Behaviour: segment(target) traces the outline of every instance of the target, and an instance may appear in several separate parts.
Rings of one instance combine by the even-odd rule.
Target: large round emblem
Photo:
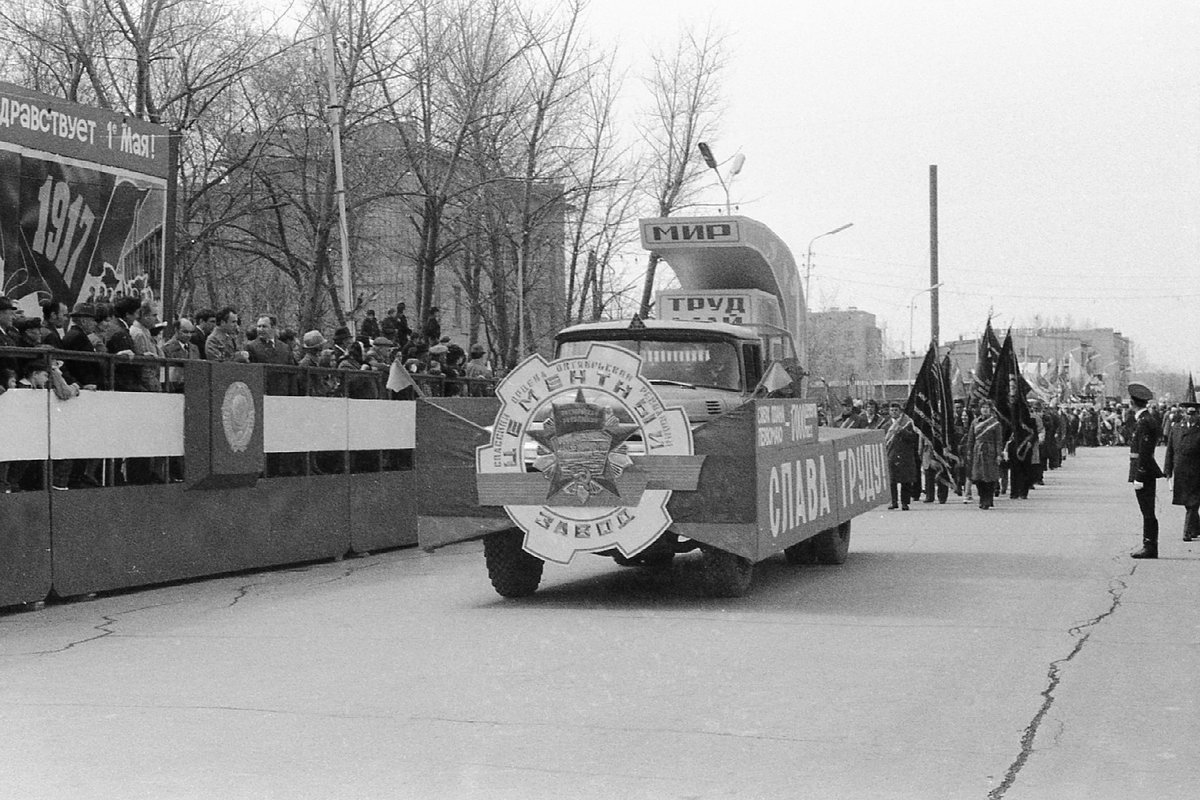
[[[251,440],[254,432],[256,421],[255,403],[252,391],[244,382],[236,381],[229,384],[225,392],[221,409],[223,430],[230,449],[234,452],[244,452]]]
[[[665,406],[651,384],[640,374],[641,359],[634,353],[614,345],[593,342],[586,355],[549,362],[534,354],[509,373],[496,389],[501,405],[489,443],[478,448],[476,465],[481,503],[502,505],[515,524],[526,533],[523,549],[544,560],[567,564],[576,553],[615,550],[630,557],[650,545],[672,522],[667,506],[681,462],[689,462],[697,475],[702,457],[694,457],[691,430],[683,408]],[[686,482],[676,488],[695,488]]]

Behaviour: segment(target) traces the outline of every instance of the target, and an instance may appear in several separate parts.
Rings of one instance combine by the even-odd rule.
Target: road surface
[[[619,799],[824,798],[1193,799],[1200,788],[1200,547],[1180,541],[1182,510],[1160,499],[1162,559],[1131,561],[1141,528],[1121,449],[1081,450],[1024,501],[1002,500],[989,512],[958,502],[872,512],[854,522],[850,559],[843,567],[791,567],[780,558],[759,565],[749,598],[713,600],[700,594],[696,559],[684,555],[666,575],[622,568],[594,556],[567,567],[548,567],[540,591],[525,601],[503,601],[489,587],[478,543],[427,553],[413,550],[156,588],[0,617],[0,798],[220,798]]]

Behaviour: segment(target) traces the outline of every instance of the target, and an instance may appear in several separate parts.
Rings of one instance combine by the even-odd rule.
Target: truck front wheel
[[[490,580],[497,593],[507,598],[517,598],[532,595],[538,587],[545,563],[540,559],[525,552],[522,547],[524,533],[516,528],[488,535],[484,539],[484,554]]]
[[[715,597],[742,597],[749,591],[753,575],[753,563],[748,559],[726,551],[714,548],[705,548],[703,552],[703,573],[708,595]]]

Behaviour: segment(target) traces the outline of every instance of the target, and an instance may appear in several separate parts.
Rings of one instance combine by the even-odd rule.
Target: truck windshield
[[[701,342],[686,342],[625,339],[605,340],[604,343],[618,346],[637,353],[643,360],[642,375],[651,382],[680,383],[695,386],[712,387],[737,391],[742,388],[736,347],[732,343],[715,341]],[[559,343],[558,358],[584,356],[596,339],[584,341],[568,341]]]

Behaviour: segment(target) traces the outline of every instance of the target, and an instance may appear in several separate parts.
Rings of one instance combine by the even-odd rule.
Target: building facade
[[[853,307],[844,310],[835,308],[819,312],[810,312],[808,316],[809,334],[807,369],[814,378],[823,378],[831,384],[853,386],[859,384],[875,382],[883,377],[884,366],[882,346],[882,333],[876,324],[876,315]]]

